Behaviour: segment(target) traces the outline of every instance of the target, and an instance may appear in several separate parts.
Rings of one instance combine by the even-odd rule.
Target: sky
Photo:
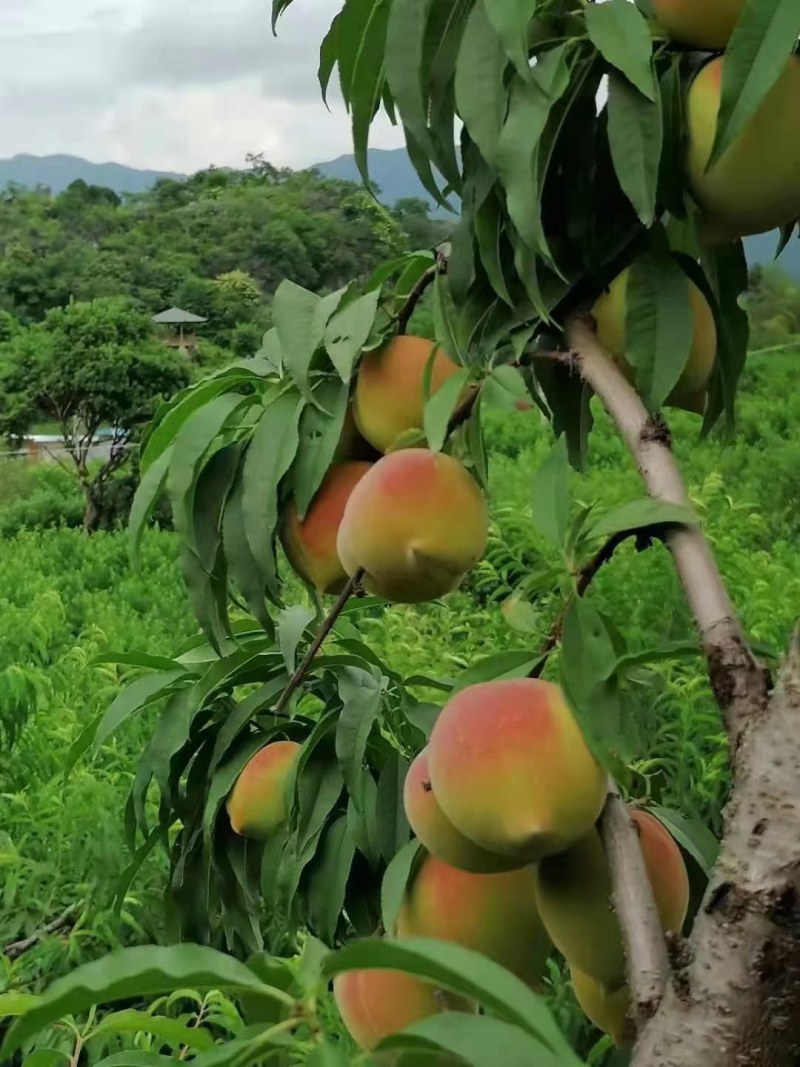
[[[272,164],[299,167],[327,160],[350,151],[348,118],[340,101],[332,97],[330,112],[321,101],[316,75],[319,46],[340,0],[296,0],[282,19],[275,39],[269,24],[270,0],[0,0],[0,155],[69,153],[98,162],[113,161],[136,167],[189,172],[211,165],[242,166],[247,152],[262,153]],[[396,147],[403,137],[383,119],[376,124],[372,142],[375,147]]]

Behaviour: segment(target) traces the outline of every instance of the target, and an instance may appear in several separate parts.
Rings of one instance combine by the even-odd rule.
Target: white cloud
[[[269,0],[68,0],[0,0],[0,154],[69,152],[99,161],[110,159],[137,166],[189,171],[208,165],[242,165],[247,152],[259,152],[278,165],[302,166],[350,151],[348,119],[340,102],[334,101],[332,114],[321,103],[316,78],[318,46],[337,7],[337,0],[297,0],[281,21],[277,40],[269,28]],[[400,145],[402,136],[386,122],[377,123],[374,138],[376,147]]]

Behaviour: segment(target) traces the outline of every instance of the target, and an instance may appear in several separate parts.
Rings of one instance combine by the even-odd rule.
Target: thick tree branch
[[[800,634],[798,630],[765,713],[756,716],[745,732],[735,758],[735,786],[726,814],[726,829],[718,862],[681,965],[659,1011],[642,1032],[630,1067],[794,1067],[800,1060],[800,785]]]
[[[800,1062],[800,748],[800,635],[795,635],[779,685],[770,697],[768,675],[752,655],[709,547],[698,527],[669,530],[666,540],[698,628],[713,688],[730,734],[734,784],[719,859],[689,941],[684,948],[656,1015],[640,1032],[631,1067],[788,1067]],[[687,496],[670,448],[669,431],[661,418],[650,417],[633,389],[599,345],[585,321],[573,321],[568,327],[571,363],[597,394],[617,424],[636,461],[648,491],[655,498],[685,505]]]
[[[46,937],[72,927],[77,921],[82,902],[78,902],[68,907],[60,916],[33,933],[31,936],[9,944],[3,951],[7,959],[13,961],[32,948]]]
[[[675,527],[666,539],[700,636],[708,664],[709,676],[734,748],[748,719],[764,709],[768,691],[768,675],[752,655],[708,543],[700,529],[695,527]],[[656,499],[687,506],[689,502],[681,476],[671,451],[669,430],[662,418],[648,413],[639,396],[600,345],[586,321],[576,319],[570,323],[567,334],[574,366],[600,399],[617,425],[636,462],[649,494]]]
[[[612,877],[614,909],[622,932],[627,964],[632,1019],[637,1029],[654,1015],[660,1005],[669,974],[669,962],[662,928],[634,822],[613,781],[609,779],[609,792],[600,823],[600,830]]]

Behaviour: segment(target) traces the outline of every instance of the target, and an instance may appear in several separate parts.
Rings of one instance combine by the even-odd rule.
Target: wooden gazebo
[[[157,326],[169,328],[163,334],[164,341],[169,347],[186,349],[188,353],[197,346],[196,326],[207,322],[205,318],[179,308],[173,307],[153,316],[152,320]]]

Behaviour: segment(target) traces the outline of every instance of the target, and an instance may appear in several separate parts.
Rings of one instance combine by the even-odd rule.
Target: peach
[[[487,956],[533,987],[540,984],[551,944],[538,913],[536,901],[537,879],[535,869],[530,866],[503,873],[473,874],[448,865],[434,856],[427,855],[408,889],[398,917],[397,932],[399,937],[428,937],[452,942]]]
[[[630,1007],[630,999],[627,984],[614,991],[609,991],[589,976],[574,967],[570,967],[570,976],[576,1000],[587,1018],[597,1027],[612,1038],[617,1046],[624,1047],[631,1044],[635,1036],[634,1026],[628,1015]]]
[[[613,908],[611,880],[604,850],[598,832],[594,830],[566,852],[543,860],[538,869],[538,901],[542,919],[555,945],[573,966],[599,983],[607,990],[618,990],[625,982],[625,961],[621,934]],[[685,919],[689,898],[688,874],[679,848],[660,822],[646,812],[633,810],[632,816],[637,826],[646,867],[663,927],[668,932],[679,932]]]
[[[294,501],[289,501],[284,513],[280,536],[288,560],[295,572],[320,593],[338,594],[347,582],[347,575],[337,552],[337,536],[347,502],[354,488],[373,464],[353,461],[332,466],[328,471],[304,518],[300,521]]]
[[[687,113],[688,135],[688,172],[691,191],[706,216],[704,239],[710,243],[729,241],[743,236],[765,232],[795,220],[800,214],[800,82],[800,57],[793,55],[779,77],[739,136],[722,156],[707,170],[715,137],[722,88],[723,60],[721,56],[706,64],[694,80],[688,94]]]
[[[705,390],[711,376],[717,352],[717,331],[712,310],[699,288],[689,281],[689,293],[694,322],[694,330],[691,348],[686,365],[678,381],[666,401],[668,405],[701,414],[705,404]],[[595,303],[591,313],[596,321],[598,339],[630,381],[635,380],[635,371],[626,358],[626,299],[629,269],[626,269],[613,280],[608,289]]]
[[[427,750],[423,750],[411,764],[404,783],[404,803],[406,815],[412,830],[427,851],[452,866],[471,873],[491,873],[515,869],[521,865],[517,861],[483,849],[461,833],[445,815],[435,797],[430,780]]]
[[[362,1050],[371,1051],[381,1041],[413,1024],[443,1011],[452,1010],[471,1010],[466,1001],[437,989],[430,983],[399,971],[377,969],[345,971],[335,978],[333,986],[335,1000],[343,1021],[349,1033]]]
[[[359,431],[368,442],[381,452],[387,452],[398,436],[411,429],[422,428],[425,403],[423,384],[426,366],[435,347],[430,384],[430,394],[435,393],[445,380],[460,369],[434,342],[423,338],[403,335],[394,338],[381,348],[365,355],[359,367],[354,398],[354,414]]]
[[[652,0],[653,13],[659,27],[672,39],[699,49],[716,50],[724,49],[741,15],[745,0]]]
[[[226,802],[226,807],[233,830],[240,835],[264,841],[285,822],[287,815],[286,788],[301,748],[298,743],[291,741],[276,741],[266,745],[251,758],[241,772]]]
[[[485,548],[488,532],[488,509],[480,488],[464,467],[449,455],[412,447],[384,456],[359,480],[347,501],[337,540],[338,555],[347,573],[352,576],[362,569],[366,572],[363,583],[367,591],[392,602],[415,603],[433,600],[457,588],[467,571],[479,560]]]
[[[356,424],[352,402],[347,408],[340,438],[334,457],[334,462],[344,462],[352,460],[359,460],[373,462],[379,458],[381,453],[372,446],[361,435]]]
[[[428,749],[429,768],[434,792],[443,812],[461,833],[485,849],[528,863],[563,850],[586,834],[599,816],[606,793],[604,772],[591,753],[559,686],[536,678],[477,683],[457,693],[443,709],[432,731]]]

